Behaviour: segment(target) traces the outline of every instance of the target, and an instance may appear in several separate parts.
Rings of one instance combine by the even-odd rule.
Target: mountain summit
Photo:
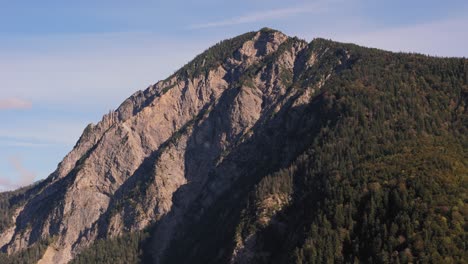
[[[287,263],[362,262],[403,263],[412,261],[431,262],[462,262],[467,259],[464,238],[466,238],[468,157],[468,60],[455,58],[435,58],[414,54],[394,53],[321,39],[308,42],[266,28],[217,43],[168,78],[132,95],[97,124],[88,125],[73,149],[46,180],[14,192],[0,194],[0,209],[3,216],[0,222],[0,246],[5,263],[20,259],[42,263],[132,263],[143,262],[166,263]]]

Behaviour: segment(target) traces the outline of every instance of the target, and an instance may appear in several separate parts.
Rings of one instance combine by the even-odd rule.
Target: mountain
[[[0,263],[10,263],[191,263],[462,263],[468,261],[466,246],[468,209],[468,60],[463,58],[437,58],[416,54],[395,53],[322,39],[307,42],[271,29],[266,28],[217,43],[168,78],[132,95],[98,123],[87,126],[73,149],[46,180],[14,192],[0,194]]]

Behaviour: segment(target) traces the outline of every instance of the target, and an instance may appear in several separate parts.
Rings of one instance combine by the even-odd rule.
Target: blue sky
[[[86,0],[76,1],[12,1],[0,0],[0,190],[11,189],[47,177],[72,147],[87,124],[98,122],[103,114],[117,107],[126,97],[169,75],[202,51],[220,40],[267,26],[310,41],[315,37],[322,37],[395,51],[409,51],[440,56],[468,56],[468,1],[419,1],[339,0],[305,1],[252,0],[222,1],[209,0],[191,1],[151,1],[147,0],[133,1],[90,1]]]

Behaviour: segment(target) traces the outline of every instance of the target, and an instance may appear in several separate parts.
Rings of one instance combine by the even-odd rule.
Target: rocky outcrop
[[[399,54],[320,39],[308,43],[270,29],[263,29],[220,42],[195,58],[171,76],[129,97],[117,109],[106,114],[100,122],[87,127],[74,148],[48,178],[31,186],[0,195],[0,262],[79,263],[95,262],[118,263],[286,263],[416,262],[433,259],[439,262],[464,262],[463,225],[464,177],[468,171],[464,163],[466,141],[467,59],[435,58],[414,54]]]
[[[308,43],[268,29],[249,34],[248,39],[237,46],[235,39],[224,42],[227,49],[232,48],[227,58],[221,58],[207,67],[201,65],[202,72],[194,76],[182,70],[170,77],[134,94],[122,103],[118,109],[109,113],[96,125],[91,124],[84,131],[74,148],[63,160],[49,178],[33,189],[31,197],[13,217],[15,225],[0,235],[0,249],[9,253],[20,251],[48,237],[55,238],[42,262],[65,263],[98,238],[114,237],[130,231],[140,230],[155,224],[156,261],[161,258],[172,239],[179,234],[180,226],[184,224],[196,204],[198,211],[202,211],[216,200],[245,171],[239,164],[248,159],[261,162],[262,156],[250,157],[241,155],[238,149],[247,147],[241,144],[255,135],[259,125],[268,122],[280,122],[272,118],[286,109],[298,109],[309,102],[314,94],[331,74],[332,70],[318,77],[319,82],[294,83],[295,75],[313,66],[322,55],[312,52]],[[293,126],[299,124],[293,112],[285,122]],[[200,56],[213,57],[212,48]],[[274,197],[264,203],[279,202]],[[284,157],[288,157],[288,150],[285,146]]]
[[[223,159],[238,145],[252,135],[252,128],[281,109],[294,96],[299,101],[307,102],[311,92],[289,91],[288,80],[282,80],[280,76],[292,76],[299,57],[308,46],[305,42],[289,38],[280,32],[268,30],[252,33],[250,38],[234,49],[231,56],[221,59],[215,67],[206,69],[205,73],[197,76],[185,77],[180,73],[134,94],[122,103],[118,109],[109,113],[96,125],[90,124],[84,131],[74,148],[62,161],[55,172],[40,186],[35,187],[34,194],[13,218],[16,225],[0,235],[1,248],[8,253],[19,251],[47,237],[56,237],[46,257],[55,263],[65,263],[97,238],[112,237],[130,231],[140,230],[158,221],[158,254],[162,253],[181,222],[184,214],[210,181],[210,173],[216,168],[221,171],[229,172],[229,177],[210,183],[220,186],[216,191],[201,200],[206,204],[212,203],[217,194],[228,187],[233,178],[243,171],[235,169],[235,163],[223,163]],[[258,68],[253,74],[249,71],[254,67]],[[227,164],[217,168],[220,163]]]

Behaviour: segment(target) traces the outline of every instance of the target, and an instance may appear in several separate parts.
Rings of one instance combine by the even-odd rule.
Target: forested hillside
[[[167,115],[151,119],[142,117],[150,111],[144,107],[157,107],[172,98],[186,99],[187,104],[210,98],[197,112],[187,110],[189,116],[142,164],[122,189],[118,189],[101,217],[79,237],[79,242],[95,240],[75,256],[71,263],[397,263],[468,263],[468,60],[463,58],[438,58],[417,54],[395,53],[320,39],[308,43],[270,29],[261,29],[220,43],[200,55],[157,87],[154,94],[150,89],[133,102],[133,123],[118,120],[109,130],[121,126],[116,135],[127,135],[113,142],[124,149],[134,145],[132,137],[122,132],[139,122],[173,122]],[[182,174],[187,181],[177,186],[167,200],[159,198],[177,184],[170,179]],[[79,172],[94,149],[76,163]],[[141,133],[141,144],[152,143]],[[12,224],[2,219],[0,229]],[[196,96],[192,96],[191,89],[197,90]],[[158,108],[155,112],[172,111]],[[0,210],[5,208],[3,197]],[[117,112],[121,117],[128,112]]]
[[[266,263],[406,263],[410,262],[433,263],[462,263],[468,260],[466,247],[468,208],[467,202],[468,172],[468,125],[467,115],[468,87],[468,64],[466,59],[443,59],[414,54],[398,54],[318,39],[308,45],[311,50],[329,49],[328,54],[316,67],[308,72],[295,73],[289,89],[301,89],[302,84],[325,70],[346,52],[351,56],[347,65],[335,65],[334,74],[311,101],[308,111],[317,111],[320,117],[314,125],[315,129],[305,132],[304,142],[309,142],[307,149],[285,168],[264,177],[258,177],[259,183],[254,185],[241,185],[229,192],[242,194],[229,201],[222,200],[212,213],[198,222],[182,241],[174,247],[174,254],[168,257],[166,263],[198,263],[217,262],[222,252],[228,253],[240,240],[249,245],[248,253],[240,253],[239,262]],[[192,254],[177,254],[181,250]],[[209,243],[221,240],[224,244]],[[305,120],[308,112],[304,110]]]
[[[290,204],[274,215],[278,222],[263,227],[254,214],[245,214],[239,228],[241,236],[247,237],[253,233],[258,234],[255,252],[268,252],[267,257],[254,257],[255,261],[265,263],[293,261],[297,263],[335,263],[339,262],[396,263],[420,262],[425,263],[464,263],[468,258],[466,249],[468,208],[467,201],[468,168],[467,109],[468,92],[467,79],[468,67],[466,59],[439,59],[410,54],[396,54],[344,45],[356,60],[323,87],[320,97],[316,98],[322,105],[321,114],[325,116],[319,132],[313,136],[313,143],[293,164],[264,184],[258,185],[256,194],[251,197],[250,204],[256,204],[281,192],[276,191],[285,179],[292,178],[295,185],[288,194],[292,196]],[[334,43],[324,42],[339,51],[343,45]]]
[[[334,73],[313,99],[302,117],[305,124],[315,111],[319,116],[313,128],[303,134],[303,142],[309,144],[306,150],[287,166],[261,179],[252,189],[243,185],[233,192],[241,195],[231,195],[235,200],[223,201],[212,215],[191,228],[205,230],[195,238],[189,237],[182,250],[193,254],[177,254],[180,244],[174,247],[174,253],[166,263],[217,262],[224,250],[242,244],[242,248],[234,258],[227,255],[223,262],[258,263],[405,263],[411,262],[432,263],[465,263],[468,259],[466,247],[468,208],[467,202],[468,172],[467,104],[468,100],[468,63],[466,59],[443,59],[414,54],[398,54],[318,39],[308,45],[311,50],[328,49],[329,57],[322,58],[319,64],[308,72],[295,74],[291,89],[300,89],[301,84],[318,75],[346,52],[349,57],[347,64],[335,66]],[[204,251],[198,251],[207,240],[224,241],[224,246],[213,242]],[[240,199],[244,206],[236,206]],[[225,227],[224,222],[236,227]],[[214,226],[217,232],[209,232]]]

